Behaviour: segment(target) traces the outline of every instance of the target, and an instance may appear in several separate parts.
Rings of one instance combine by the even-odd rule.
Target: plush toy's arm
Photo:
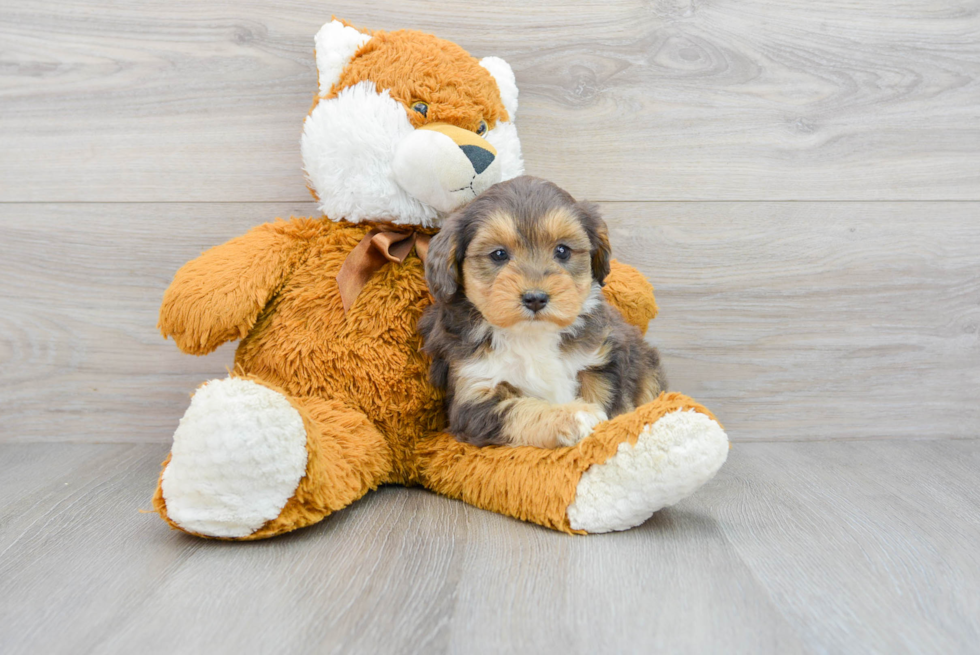
[[[603,292],[607,300],[622,313],[627,322],[639,328],[642,334],[646,334],[648,323],[658,314],[658,307],[655,300],[652,286],[639,271],[613,259],[609,275],[605,279],[605,284]]]
[[[164,295],[158,325],[164,337],[172,337],[181,350],[190,354],[203,355],[211,352],[224,342],[242,338],[248,334],[260,313],[304,254],[309,232],[301,221],[295,220],[288,222],[279,220],[256,227],[245,234],[209,250],[180,268]]]

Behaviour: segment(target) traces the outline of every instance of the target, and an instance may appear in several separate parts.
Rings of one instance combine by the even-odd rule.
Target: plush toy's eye
[[[476,132],[477,136],[482,136],[486,134],[488,130],[488,127],[486,121],[481,120]]]
[[[498,262],[503,262],[509,260],[509,255],[507,251],[503,249],[498,249],[490,253],[490,257],[493,261]]]
[[[567,246],[562,244],[557,246],[555,250],[555,257],[561,261],[568,260],[571,254],[571,249]]]
[[[421,101],[417,101],[412,104],[411,107],[413,110],[419,113],[424,117],[428,116],[427,115],[428,109],[428,104]]]

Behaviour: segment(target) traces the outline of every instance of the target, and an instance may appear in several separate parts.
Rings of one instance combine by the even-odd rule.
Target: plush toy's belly
[[[428,383],[429,358],[421,352],[422,341],[417,329],[418,318],[431,301],[425,282],[423,265],[414,252],[401,264],[388,263],[372,276],[346,315],[342,307],[336,277],[343,260],[368,230],[367,226],[334,227],[313,244],[304,263],[289,276],[284,286],[269,305],[236,353],[236,366],[247,373],[257,375],[296,396],[319,396],[338,400],[363,413],[379,427],[395,450],[411,449],[418,437],[443,425],[443,394]]]

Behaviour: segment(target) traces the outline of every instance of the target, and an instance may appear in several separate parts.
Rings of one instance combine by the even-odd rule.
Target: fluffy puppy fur
[[[419,321],[427,352],[432,356],[431,377],[434,385],[446,388],[449,429],[458,439],[477,445],[530,445],[551,448],[573,444],[587,436],[598,423],[656,398],[667,387],[657,351],[606,301],[600,289],[609,270],[610,248],[606,226],[594,204],[577,201],[553,183],[527,175],[493,186],[465,208],[450,216],[431,243],[425,269],[427,281],[435,302]]]

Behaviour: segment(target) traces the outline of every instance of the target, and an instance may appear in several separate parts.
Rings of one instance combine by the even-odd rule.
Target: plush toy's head
[[[409,31],[363,33],[336,19],[322,27],[316,37],[316,57],[320,90],[304,126],[301,147],[307,181],[324,214],[332,219],[386,221],[402,225],[434,226],[447,213],[457,209],[497,182],[516,177],[524,172],[520,146],[514,123],[518,92],[510,65],[495,56],[477,60],[455,44],[424,33]]]

